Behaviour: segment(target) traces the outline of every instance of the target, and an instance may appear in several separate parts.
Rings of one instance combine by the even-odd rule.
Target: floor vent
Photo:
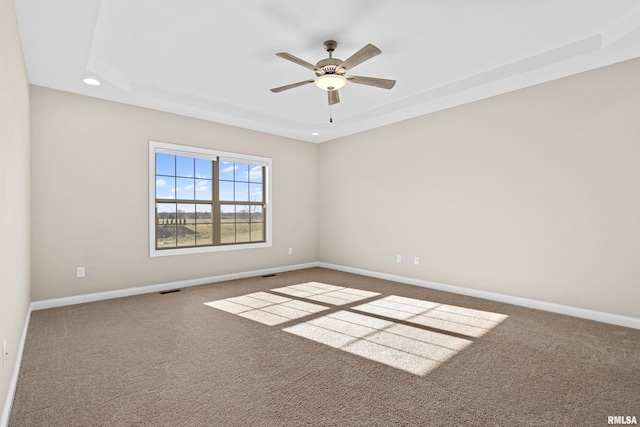
[[[261,277],[265,278],[270,277],[274,277],[277,275],[275,274],[269,274],[261,276]]]
[[[158,293],[162,295],[166,294],[179,292],[182,290],[180,289],[175,289],[173,290],[162,291]]]

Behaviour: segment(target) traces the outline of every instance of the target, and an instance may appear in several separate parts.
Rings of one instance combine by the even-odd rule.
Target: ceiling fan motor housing
[[[316,65],[317,67],[317,71],[315,71],[316,75],[319,76],[326,74],[346,74],[346,69],[342,67],[339,67],[343,61],[339,59],[335,58],[328,58],[319,61]]]
[[[317,66],[316,75],[319,76],[326,74],[345,74],[347,69],[343,68],[337,68],[343,61],[339,59],[331,57],[333,53],[337,47],[338,43],[333,40],[328,40],[324,42],[323,46],[326,51],[329,52],[329,58],[324,59],[318,62],[316,65]]]

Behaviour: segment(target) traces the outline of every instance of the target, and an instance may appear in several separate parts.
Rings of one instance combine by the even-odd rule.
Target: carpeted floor
[[[606,426],[610,416],[640,416],[640,330],[636,330],[314,267],[276,275],[198,286],[167,294],[149,294],[32,312],[9,426],[482,426]]]

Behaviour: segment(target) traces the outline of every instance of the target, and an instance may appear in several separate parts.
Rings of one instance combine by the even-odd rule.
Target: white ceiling
[[[32,84],[223,123],[312,142],[321,142],[457,105],[640,56],[640,0],[402,0],[393,2],[382,0],[259,0],[237,1],[190,0],[15,0],[29,80]],[[312,71],[274,55],[284,51],[314,64],[327,56],[322,43],[330,38],[339,42],[334,57],[346,59],[369,42],[383,51],[348,74],[395,79],[398,84],[391,90],[348,83],[340,92],[341,102],[333,107],[333,123],[329,123],[330,111],[325,93],[311,84],[276,94],[268,89],[316,77]],[[95,88],[82,83],[83,77],[95,77],[103,83]]]

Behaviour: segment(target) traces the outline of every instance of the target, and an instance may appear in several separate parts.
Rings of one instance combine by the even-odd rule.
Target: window
[[[150,256],[157,256],[270,246],[270,174],[271,159],[267,158],[150,141],[149,147],[149,167]]]

